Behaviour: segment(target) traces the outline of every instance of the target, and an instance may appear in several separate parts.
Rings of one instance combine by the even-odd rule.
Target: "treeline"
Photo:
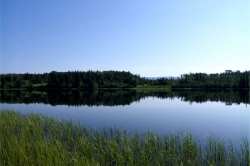
[[[39,74],[31,74],[27,73],[23,74],[1,74],[0,77],[1,80],[0,85],[1,88],[23,88],[27,87],[32,88],[39,86],[41,87],[58,88],[115,88],[123,88],[136,87],[139,82],[143,79],[138,75],[131,74],[130,72],[120,71],[102,71],[104,72],[96,71],[89,71],[85,72],[81,71],[67,72],[59,72],[53,71],[49,73]]]
[[[140,84],[140,87],[155,86],[163,86],[167,85],[173,88],[249,88],[250,81],[250,71],[246,71],[242,72],[238,71],[227,70],[223,73],[210,74],[202,73],[194,73],[184,74],[179,77],[175,78],[171,77],[167,78],[164,77],[155,79],[151,79],[143,77],[133,74],[129,72],[121,71],[89,71],[85,72],[81,71],[67,72],[59,72],[53,71],[49,73],[39,74],[31,74],[27,73],[23,74],[0,74],[0,86],[2,89],[13,88],[79,88],[129,88],[136,87]]]
[[[238,104],[242,104],[250,105],[250,95],[248,90],[175,90],[167,92],[139,92],[132,90],[105,90],[97,91],[99,90],[87,91],[79,91],[75,90],[71,91],[66,90],[64,91],[60,90],[56,91],[15,91],[17,90],[9,91],[1,91],[0,96],[0,103],[11,103],[9,104],[18,103],[22,103],[29,104],[34,103],[49,104],[54,106],[57,105],[80,106],[86,105],[87,106],[108,106],[129,105],[134,102],[138,102],[142,99],[150,97],[154,97],[162,99],[171,99],[171,100],[176,98],[182,101],[192,103],[203,103],[208,101],[217,102],[222,102],[227,105]]]
[[[153,81],[152,82],[153,85],[171,85],[172,88],[250,88],[250,71],[246,71],[242,72],[238,71],[227,70],[224,72],[219,74],[219,73],[212,74],[200,73],[194,73],[184,74],[179,77],[172,79],[174,78],[159,78]]]
[[[232,70],[227,70],[223,73],[217,74],[219,73],[213,74],[197,73],[183,74],[179,79],[178,77],[177,83],[172,87],[177,88],[249,88],[250,72],[250,71],[247,71],[243,72],[237,71],[233,72]]]

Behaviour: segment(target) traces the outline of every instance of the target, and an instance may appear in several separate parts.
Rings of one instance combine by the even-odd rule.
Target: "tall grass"
[[[116,165],[121,166],[138,165],[143,166],[156,165],[186,165],[194,166],[197,165],[241,165],[250,166],[249,153],[249,143],[246,139],[239,142],[241,148],[235,149],[229,140],[227,144],[222,141],[211,136],[206,139],[206,144],[202,148],[198,139],[186,132],[179,134],[173,134],[165,135],[164,138],[156,134],[149,132],[142,134],[137,133],[129,134],[124,130],[115,129],[113,128],[100,130],[88,129],[83,126],[67,121],[61,121],[57,119],[50,118],[35,114],[22,115],[13,111],[0,111],[0,165],[67,165],[90,165],[99,166]]]

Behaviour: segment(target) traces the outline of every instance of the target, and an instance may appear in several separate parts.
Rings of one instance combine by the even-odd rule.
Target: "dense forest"
[[[8,91],[8,90],[0,92],[0,103],[26,103],[24,104],[38,103],[49,104],[54,106],[57,105],[80,106],[84,105],[91,106],[110,106],[125,105],[129,105],[134,102],[137,102],[148,97],[154,97],[162,99],[173,99],[177,98],[183,101],[191,103],[201,103],[209,101],[219,102],[219,101],[224,103],[227,105],[238,104],[242,103],[248,105],[250,104],[250,93],[245,90],[194,90],[175,90],[167,92],[153,92],[151,91],[139,92],[135,90],[123,90],[94,90],[78,91],[74,90],[70,91],[66,90],[50,91],[28,91],[30,90],[22,91],[16,90]]]
[[[37,74],[32,74],[28,73],[22,74],[0,74],[0,85],[1,89],[16,88],[28,88],[32,89],[37,88],[128,88],[150,86],[163,86],[167,85],[173,88],[249,88],[250,81],[250,71],[246,71],[242,72],[238,71],[227,70],[222,73],[209,74],[203,73],[194,73],[184,74],[179,77],[165,77],[152,79],[143,77],[140,77],[140,75],[136,75],[129,72],[121,71],[87,71],[59,72],[53,71],[49,73]]]
[[[123,88],[128,87],[136,87],[139,81],[143,80],[138,75],[134,75],[129,72],[111,71],[102,71],[104,72],[96,71],[90,71],[84,72],[80,71],[68,72],[59,72],[53,71],[49,73],[39,74],[31,74],[27,73],[23,74],[4,74],[0,75],[1,80],[0,84],[1,88],[13,88],[30,87],[30,88],[38,86],[44,87],[55,88],[104,88],[102,87],[111,88],[115,88],[119,87]]]

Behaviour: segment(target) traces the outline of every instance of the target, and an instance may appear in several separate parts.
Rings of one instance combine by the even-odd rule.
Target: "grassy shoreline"
[[[205,140],[206,144],[202,148],[199,141],[194,135],[193,137],[190,133],[184,132],[181,134],[176,134],[165,135],[163,138],[158,135],[151,132],[143,134],[135,133],[131,135],[124,130],[115,129],[91,130],[69,121],[63,121],[47,117],[37,114],[32,114],[22,115],[13,111],[2,111],[0,113],[0,165],[96,165],[146,165],[229,165],[250,165],[249,146],[249,141],[243,140],[239,142],[240,146],[238,150],[228,140],[228,145],[222,141],[211,136]]]

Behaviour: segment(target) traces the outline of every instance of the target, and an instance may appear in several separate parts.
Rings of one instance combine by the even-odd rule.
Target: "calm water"
[[[38,112],[42,114],[62,119],[70,119],[85,125],[90,128],[102,128],[115,127],[133,132],[135,131],[144,132],[149,130],[159,134],[174,132],[179,132],[183,130],[187,130],[199,137],[205,137],[212,134],[225,138],[229,138],[234,141],[244,138],[249,138],[250,120],[249,91],[182,91],[150,93],[130,91],[120,91],[86,91],[82,92],[74,91],[51,91],[47,92],[13,91],[1,91],[1,109],[13,109],[22,113]]]

